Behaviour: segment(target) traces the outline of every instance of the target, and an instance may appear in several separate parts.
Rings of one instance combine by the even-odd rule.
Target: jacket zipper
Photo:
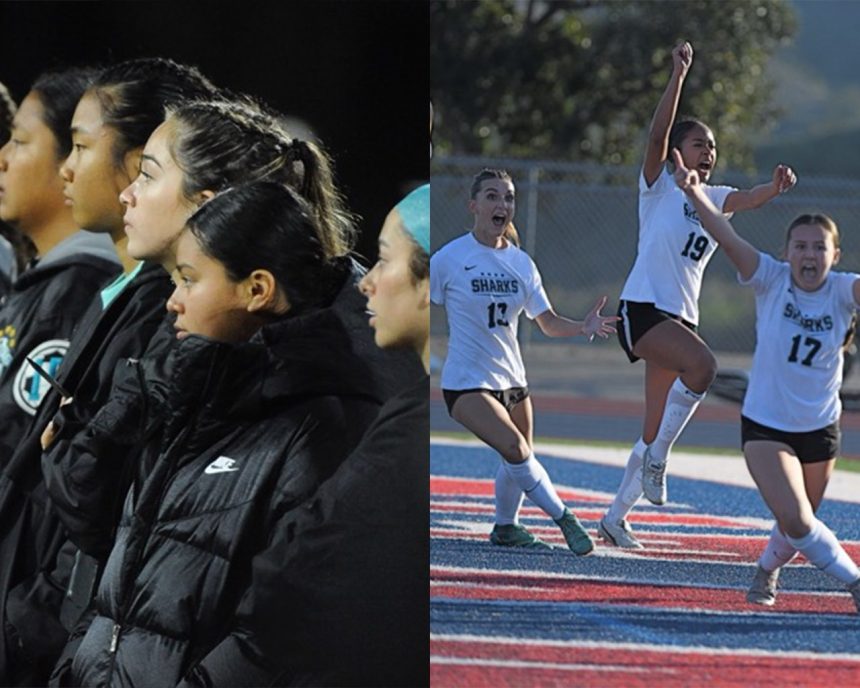
[[[165,458],[169,457],[170,464],[163,483],[160,487],[158,504],[162,503],[169,484],[174,475],[177,460],[188,439],[193,433],[201,409],[197,408],[195,413],[191,414],[186,425],[167,448],[164,454]],[[116,653],[122,624],[114,620],[111,636],[111,642],[109,647],[110,663],[107,675],[108,683],[112,677],[116,661]],[[125,616],[129,602],[128,598],[129,590],[125,590],[126,598],[120,606],[121,613],[120,618]],[[214,365],[210,362],[207,378],[203,387],[203,391],[208,389]],[[146,528],[147,532],[146,536],[148,541],[153,522],[146,522]],[[138,375],[141,376],[139,362],[135,360],[138,370]],[[158,510],[157,504],[152,518],[156,518]],[[142,548],[135,562],[137,564],[142,553]],[[134,513],[136,505],[132,504],[132,512]],[[137,572],[138,569],[136,565],[133,571]],[[142,495],[136,494],[137,499]],[[160,452],[157,460],[161,458]]]
[[[109,649],[110,664],[109,665],[107,675],[107,684],[109,684],[116,664],[116,656],[121,628],[120,624],[118,622],[114,622],[111,634],[111,641]]]
[[[111,642],[109,650],[110,654],[114,656],[117,650],[119,637],[121,629],[121,625],[115,621],[112,629]]]

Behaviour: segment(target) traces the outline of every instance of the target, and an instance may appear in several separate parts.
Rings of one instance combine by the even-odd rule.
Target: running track
[[[708,459],[676,455],[678,472],[670,465],[670,503],[662,508],[639,504],[630,519],[647,549],[633,554],[599,544],[593,555],[578,559],[564,548],[559,530],[538,510],[526,504],[520,520],[558,548],[550,552],[505,550],[491,546],[487,538],[493,519],[492,482],[498,459],[478,442],[431,440],[431,681],[433,686],[768,686],[860,686],[860,620],[842,586],[804,562],[790,564],[783,573],[778,601],[772,609],[749,606],[743,598],[772,521],[745,473],[743,462],[730,458]],[[537,452],[567,504],[576,511],[592,535],[622,476],[622,452],[540,444]],[[860,562],[860,476],[842,474],[818,515],[839,535],[850,555]]]

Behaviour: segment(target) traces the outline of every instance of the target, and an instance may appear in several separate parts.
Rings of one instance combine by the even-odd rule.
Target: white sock
[[[807,535],[801,538],[794,538],[786,536],[787,541],[803,554],[812,564],[833,577],[849,585],[860,579],[860,570],[841,546],[836,537],[828,527],[817,519],[813,519],[812,529]]]
[[[797,554],[797,549],[787,540],[785,535],[780,530],[778,524],[775,524],[765,548],[758,562],[761,567],[767,571],[771,572],[790,562]]]
[[[512,479],[506,470],[504,464],[506,463],[503,459],[497,471],[495,482],[495,523],[499,525],[509,525],[518,523],[518,513],[524,498],[524,492]]]
[[[678,377],[670,388],[660,426],[655,440],[650,446],[650,455],[660,461],[666,460],[668,454],[705,395],[696,393],[688,389]]]
[[[514,464],[505,461],[503,465],[511,478],[525,493],[528,498],[555,520],[563,515],[565,507],[555,490],[545,470],[532,452],[525,462]]]
[[[606,514],[606,520],[611,523],[618,523],[626,517],[643,494],[642,483],[642,470],[643,456],[648,444],[640,437],[634,445],[627,463],[621,483],[612,504]]]

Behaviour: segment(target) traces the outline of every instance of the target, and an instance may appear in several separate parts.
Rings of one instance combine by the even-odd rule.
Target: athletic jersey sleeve
[[[845,272],[830,272],[831,276],[835,278],[837,287],[836,290],[841,305],[846,308],[850,309],[857,306],[854,300],[854,295],[853,290],[854,284],[860,277],[858,274]]]
[[[674,180],[671,174],[670,175],[664,165],[653,184],[650,187],[644,177],[644,168],[640,168],[639,181],[639,191],[640,195],[648,196],[649,195],[655,196],[666,193],[671,190],[670,182],[674,187]]]
[[[437,305],[445,305],[445,290],[446,274],[444,256],[443,251],[438,251],[430,257],[430,294],[431,302]]]
[[[551,309],[551,304],[542,283],[542,280],[538,268],[530,258],[529,260],[531,272],[528,289],[528,297],[524,305],[524,310],[527,316],[532,320],[543,313]]]
[[[705,185],[703,188],[714,206],[722,211],[725,203],[725,201],[729,194],[737,190],[735,187],[723,185],[714,186],[710,185]],[[725,213],[728,218],[732,217],[734,213]]]
[[[654,183],[649,187],[644,177],[644,172],[640,169],[639,182],[639,194],[646,196],[656,196],[673,191],[676,187],[673,175],[664,167]],[[722,210],[726,199],[730,193],[737,190],[734,186],[720,185],[714,186],[706,184],[703,187],[710,200],[718,209]],[[727,215],[731,217],[732,213]]]
[[[737,274],[737,278],[740,285],[752,287],[756,293],[764,293],[770,288],[771,284],[781,276],[783,268],[783,264],[776,260],[768,254],[763,252],[759,252],[759,264],[754,274],[747,280],[743,280],[740,274]]]

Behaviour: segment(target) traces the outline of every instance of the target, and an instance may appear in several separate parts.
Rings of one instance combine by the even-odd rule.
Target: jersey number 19
[[[681,254],[684,257],[690,257],[693,261],[698,262],[703,256],[710,242],[706,236],[702,235],[697,236],[695,232],[690,232],[685,246]]]

